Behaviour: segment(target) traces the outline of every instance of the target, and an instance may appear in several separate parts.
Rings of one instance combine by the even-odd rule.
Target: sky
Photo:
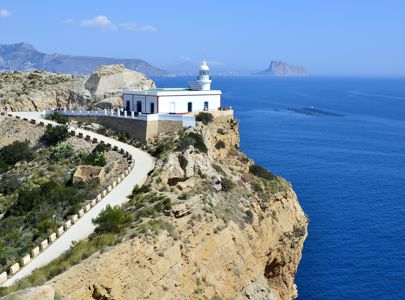
[[[177,64],[201,61],[204,57],[212,66],[226,70],[261,70],[267,68],[271,60],[282,60],[292,64],[304,65],[313,75],[405,76],[405,0],[278,0],[207,0],[203,1],[167,0],[114,0],[81,1],[75,0],[44,0],[38,1],[0,0],[0,44],[27,42],[33,44],[39,51],[50,53],[144,59],[153,65],[167,69]]]

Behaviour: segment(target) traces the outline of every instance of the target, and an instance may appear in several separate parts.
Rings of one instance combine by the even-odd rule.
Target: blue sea
[[[236,117],[240,120],[241,149],[259,164],[284,177],[291,182],[298,196],[301,205],[310,218],[309,234],[304,246],[303,256],[296,278],[299,291],[299,299],[405,299],[405,78],[389,79],[365,78],[279,78],[240,77],[219,78],[213,77],[213,87],[223,91],[223,105],[235,108]],[[185,87],[188,78],[155,78],[158,87]]]

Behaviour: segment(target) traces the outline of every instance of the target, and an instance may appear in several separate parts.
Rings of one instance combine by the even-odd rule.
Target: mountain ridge
[[[100,65],[117,64],[122,64],[128,69],[143,73],[148,76],[168,76],[169,72],[156,67],[141,59],[124,59],[104,57],[82,56],[67,55],[58,53],[48,54],[39,51],[32,45],[24,42],[13,44],[0,44],[0,71],[27,71],[42,70],[57,73],[70,73],[76,76],[81,76],[90,74],[93,70],[97,69]]]

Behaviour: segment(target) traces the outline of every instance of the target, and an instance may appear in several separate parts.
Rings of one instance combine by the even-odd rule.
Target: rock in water
[[[261,75],[282,76],[307,76],[308,74],[308,70],[301,66],[291,65],[285,62],[281,61],[271,61],[269,68],[261,72],[254,74],[257,75]]]

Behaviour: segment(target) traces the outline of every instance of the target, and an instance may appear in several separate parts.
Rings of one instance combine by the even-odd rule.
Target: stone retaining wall
[[[36,257],[46,249],[68,230],[73,224],[77,222],[109,193],[117,184],[121,183],[134,167],[135,163],[132,159],[132,156],[124,150],[114,146],[113,150],[114,150],[122,154],[130,163],[129,167],[124,171],[125,176],[119,176],[115,182],[104,190],[94,199],[80,209],[77,214],[73,215],[69,219],[65,221],[64,225],[58,228],[56,232],[50,234],[48,238],[44,240],[28,254],[24,255],[18,262],[9,267],[8,272],[0,273],[0,286],[11,277],[20,271],[20,269],[31,262]],[[45,126],[45,122],[24,118],[22,119],[31,123],[41,126]],[[78,133],[74,130],[70,130],[71,134],[84,139],[83,133]],[[97,143],[103,142],[93,138],[92,142]],[[13,117],[12,113],[7,116]],[[14,117],[20,119],[19,115]],[[5,115],[2,111],[0,115]]]

